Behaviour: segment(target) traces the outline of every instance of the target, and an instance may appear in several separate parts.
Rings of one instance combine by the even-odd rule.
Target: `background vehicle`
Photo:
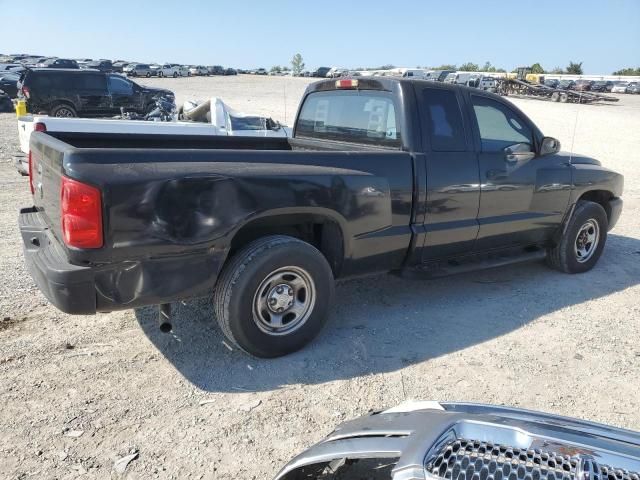
[[[402,77],[416,78],[420,78],[422,79],[426,77],[426,71],[421,69],[407,69],[407,70],[403,72]]]
[[[154,76],[156,72],[150,68],[149,64],[134,63],[130,64],[123,68],[123,72],[128,76],[135,77],[149,77]]]
[[[626,93],[635,94],[636,94],[640,93],[640,83],[636,82],[630,82],[627,87],[626,89]]]
[[[444,82],[448,75],[455,72],[451,70],[437,70],[434,72],[438,74],[435,78],[435,80],[440,82]]]
[[[117,60],[112,64],[113,72],[119,73],[123,73],[123,69],[129,64],[129,62],[121,60]]]
[[[107,73],[114,71],[113,63],[109,60],[100,60],[96,61],[87,62],[82,68],[93,69]]]
[[[623,177],[587,157],[560,153],[559,141],[543,135],[530,119],[504,98],[477,89],[387,77],[315,82],[304,93],[292,138],[157,136],[33,132],[30,142],[33,204],[19,215],[27,265],[38,286],[52,303],[67,313],[88,314],[161,303],[162,330],[169,330],[169,302],[213,292],[216,317],[226,336],[240,348],[256,356],[275,357],[300,349],[319,333],[327,319],[335,279],[393,270],[403,275],[431,277],[516,262],[546,259],[551,267],[569,273],[588,272],[596,263],[621,212]],[[80,200],[87,208],[71,210]]]
[[[0,112],[11,112],[14,110],[14,106],[12,101],[10,97],[0,88]]]
[[[556,88],[564,90],[574,90],[575,88],[576,82],[572,80],[561,80],[558,84]]]
[[[21,69],[23,68],[21,64],[13,63],[0,63],[0,72],[6,71],[10,71],[13,69],[17,69],[15,68]]]
[[[262,68],[259,68],[255,70],[255,74],[258,75],[267,75],[268,73],[266,69]]]
[[[209,76],[210,75],[223,75],[225,74],[225,70],[222,66],[218,65],[213,65],[215,66],[208,66],[207,68]]]
[[[549,87],[552,88],[558,88],[560,81],[556,79],[545,79],[544,84],[544,85]]]
[[[312,72],[311,76],[314,77],[326,78],[327,74],[330,70],[330,68],[328,67],[319,67],[319,68]]]
[[[581,79],[581,80],[576,81],[575,84],[574,89],[577,91],[590,91],[593,83],[595,82],[592,82],[594,81]]]
[[[613,87],[614,82],[610,81],[595,81],[591,86],[591,91],[598,92],[610,92],[612,87]]]
[[[0,90],[2,90],[11,98],[16,98],[18,94],[18,83],[20,76],[18,73],[8,72],[0,72]]]
[[[154,73],[153,74],[154,76],[165,77],[172,77],[177,78],[175,77],[181,76],[181,71],[179,67],[180,66],[168,64],[159,65],[151,65],[150,68]]]
[[[67,59],[55,58],[51,58],[37,64],[36,63],[36,67],[41,68],[56,68],[75,69],[79,68],[78,64],[75,60]]]
[[[559,468],[563,479],[578,479],[591,475],[580,472],[621,472],[620,476],[633,478],[640,470],[640,433],[614,427],[556,415],[508,407],[466,403],[423,401],[412,401],[341,424],[323,440],[298,455],[276,475],[276,480],[322,479],[421,480],[431,479],[466,480],[492,478],[490,472],[499,472],[498,479],[506,471],[508,480],[525,480],[531,478],[550,480],[557,478],[553,472]]]
[[[89,70],[36,69],[26,71],[21,80],[20,92],[27,102],[27,111],[37,114],[43,112],[55,117],[113,116],[120,113],[122,108],[142,114],[148,113],[154,106],[154,97],[160,94],[174,97],[170,90],[141,86],[118,74],[110,74]]]
[[[205,120],[197,119],[189,121],[163,122],[125,120],[119,119],[65,118],[34,115],[29,115],[18,118],[17,124],[20,149],[25,155],[15,159],[17,169],[24,174],[28,173],[27,157],[31,135],[38,124],[38,131],[57,132],[133,134],[156,135],[173,135],[204,136],[216,135],[227,136],[280,137],[291,136],[291,129],[281,125],[269,118],[256,114],[240,112],[226,105],[220,98],[212,97],[209,101],[209,110],[203,112],[201,107],[200,112]]]
[[[194,66],[189,68],[189,71],[191,75],[196,76],[205,76],[209,75],[209,71],[208,70],[205,66]]]
[[[629,84],[629,82],[623,81],[617,81],[612,87],[611,92],[614,93],[626,93],[627,88]]]
[[[224,71],[224,75],[229,76],[238,75],[238,71],[233,68],[228,68]]]

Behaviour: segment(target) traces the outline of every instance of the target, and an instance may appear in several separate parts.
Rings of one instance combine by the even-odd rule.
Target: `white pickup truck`
[[[263,116],[238,112],[230,108],[217,96],[192,108],[199,113],[199,121],[155,122],[151,121],[111,119],[64,118],[35,115],[29,115],[18,118],[18,132],[21,153],[14,155],[14,164],[21,174],[28,175],[28,158],[30,137],[33,130],[56,132],[101,133],[151,134],[162,135],[211,135],[269,137],[284,137],[291,136],[291,129]],[[189,117],[190,110],[186,112],[185,117]],[[192,107],[196,104],[191,102]]]

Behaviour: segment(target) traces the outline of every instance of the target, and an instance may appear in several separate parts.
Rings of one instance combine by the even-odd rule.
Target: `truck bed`
[[[330,222],[342,231],[345,274],[356,274],[360,271],[385,271],[400,268],[412,237],[413,157],[407,152],[377,148],[348,151],[326,142],[320,144],[287,138],[221,137],[34,132],[31,141],[35,186],[34,207],[23,220],[35,222],[33,237],[43,246],[55,244],[55,252],[63,252],[70,265],[89,268],[98,294],[93,304],[76,308],[76,313],[117,309],[204,294],[212,288],[217,274],[230,250],[235,233],[244,226],[265,216],[287,218],[298,215],[310,216],[319,224]],[[101,248],[81,249],[68,247],[63,241],[60,207],[60,193],[63,176],[97,188],[101,192],[104,242]]]

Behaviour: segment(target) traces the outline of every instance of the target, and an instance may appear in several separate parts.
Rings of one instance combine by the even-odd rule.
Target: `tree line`
[[[476,72],[487,72],[506,73],[507,71],[503,68],[498,68],[488,61],[481,65],[471,62],[467,62],[458,66],[455,64],[444,64],[437,67],[423,67],[434,70],[446,70]],[[545,70],[540,63],[535,63],[530,67],[533,74],[564,74],[583,75],[583,62],[578,62],[570,61],[568,66],[563,69],[562,67],[556,67],[550,70]],[[285,66],[272,66],[271,72],[278,73],[292,70],[294,75],[300,74],[303,70],[305,65],[301,53],[296,53],[291,61],[291,69]],[[640,67],[635,68],[629,67],[613,72],[613,75],[624,76],[640,76]],[[386,64],[376,68],[359,68],[355,70],[389,70],[397,67],[391,64]],[[512,72],[516,72],[515,68]],[[419,66],[416,68],[423,68]]]

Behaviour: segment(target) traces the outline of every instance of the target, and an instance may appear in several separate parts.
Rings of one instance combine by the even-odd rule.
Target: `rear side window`
[[[73,84],[74,88],[78,89],[87,90],[106,90],[106,80],[104,75],[96,74],[82,74],[78,75],[73,75]]]
[[[393,147],[401,147],[401,135],[399,126],[396,119],[396,112],[392,96],[384,92],[372,91],[330,91],[313,93],[307,97],[302,107],[296,127],[296,136],[300,137],[341,141],[353,143]]]
[[[424,108],[427,117],[430,140],[432,151],[447,152],[457,152],[466,150],[465,130],[464,129],[461,110],[455,92],[441,89],[427,89],[423,90]]]
[[[59,90],[68,89],[71,85],[68,75],[62,72],[39,72],[29,75],[28,73],[25,79],[25,85],[30,87],[39,92],[45,92],[51,90]]]

